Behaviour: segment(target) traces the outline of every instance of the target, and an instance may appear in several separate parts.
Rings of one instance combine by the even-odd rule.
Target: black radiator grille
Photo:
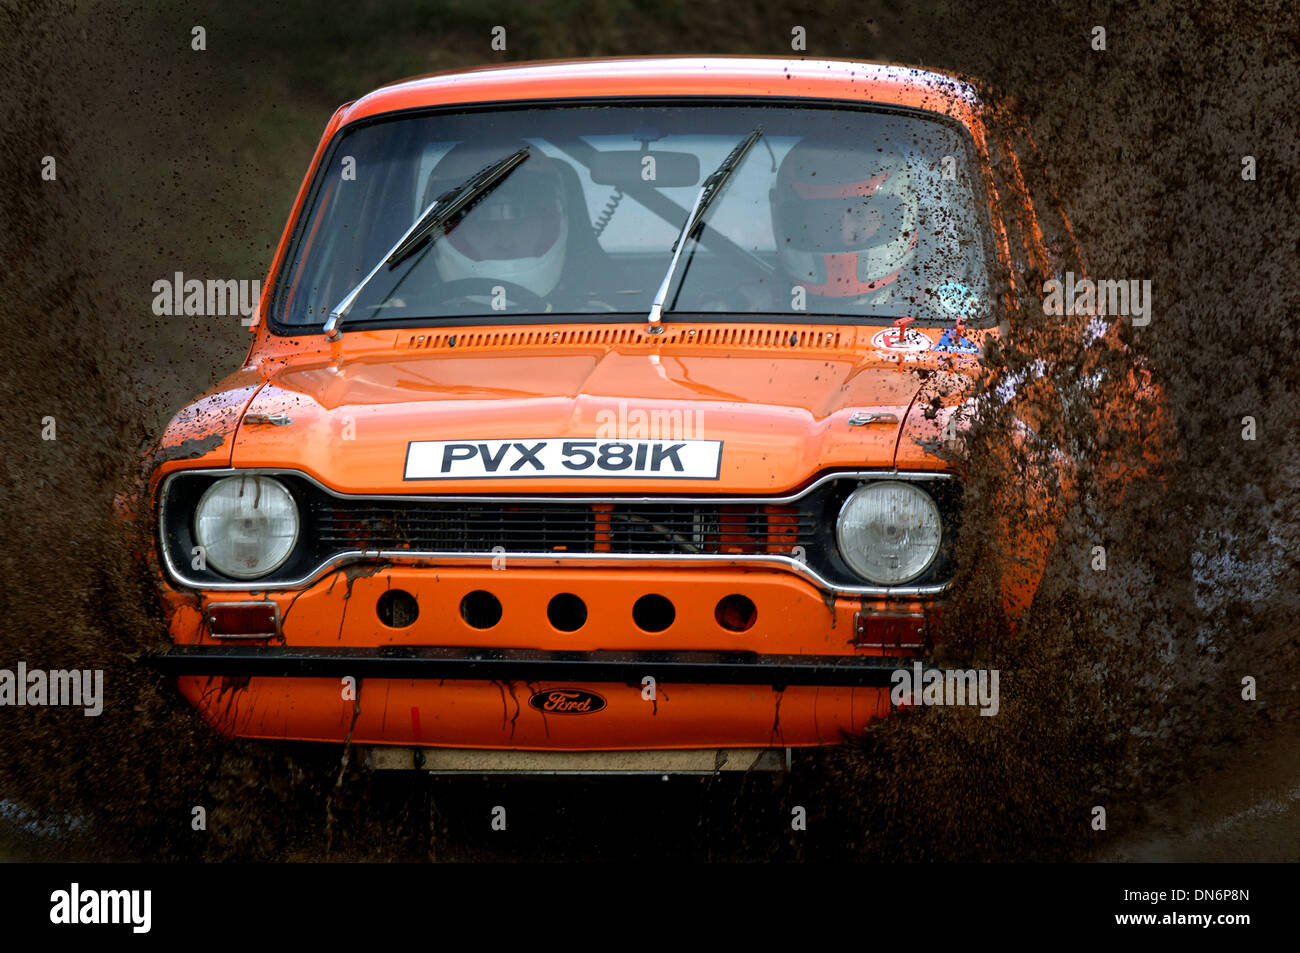
[[[794,505],[634,503],[456,503],[318,500],[311,512],[316,542],[332,549],[391,550],[480,553],[503,552],[623,553],[628,554],[789,554],[796,545],[810,546],[814,531],[814,514]]]

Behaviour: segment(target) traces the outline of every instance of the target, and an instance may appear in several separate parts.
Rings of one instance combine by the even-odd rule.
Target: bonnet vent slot
[[[643,342],[645,335],[640,325],[602,328],[577,328],[569,330],[552,330],[528,329],[478,331],[458,329],[410,336],[407,349],[490,349],[494,348],[511,349],[539,346],[590,345],[603,346]]]
[[[676,345],[787,350],[839,350],[845,343],[845,334],[839,330],[781,327],[734,327],[669,329],[656,340],[650,341],[641,325],[601,328],[580,328],[561,330],[525,329],[480,331],[458,329],[411,335],[407,345],[408,350],[495,349],[507,350],[532,347],[585,345],[604,346],[631,344]]]

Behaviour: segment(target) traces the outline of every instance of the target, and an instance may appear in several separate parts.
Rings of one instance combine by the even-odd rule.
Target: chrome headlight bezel
[[[245,580],[258,580],[270,575],[286,563],[296,550],[302,529],[302,515],[293,493],[280,481],[271,476],[249,474],[228,476],[215,481],[205,489],[194,508],[192,519],[192,532],[195,543],[203,549],[205,560],[212,570],[232,579]],[[240,568],[220,550],[221,539],[214,539],[204,529],[205,508],[214,505],[220,493],[239,487],[239,499],[252,499],[256,506],[271,505],[288,506],[275,516],[281,518],[287,515],[292,519],[292,532],[286,539],[281,535],[277,548],[270,550],[273,557],[265,559],[253,570]],[[248,485],[251,480],[254,484],[250,495]]]
[[[836,520],[835,536],[840,558],[851,571],[872,584],[883,586],[902,586],[921,578],[933,567],[943,548],[945,532],[943,515],[938,503],[932,495],[913,483],[899,480],[880,480],[864,484],[849,494],[842,504]],[[915,561],[906,573],[890,574],[863,561],[863,547],[861,539],[855,540],[849,538],[852,510],[861,508],[865,499],[870,495],[883,493],[906,493],[910,501],[917,504],[919,519],[904,531],[909,535],[916,533],[924,540],[924,536],[933,535],[932,543],[926,542],[930,550],[923,561]]]

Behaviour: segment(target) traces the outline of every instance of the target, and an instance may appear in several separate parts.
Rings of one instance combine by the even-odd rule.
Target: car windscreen
[[[911,315],[921,323],[963,320],[976,327],[991,315],[989,216],[969,134],[956,123],[925,113],[849,106],[662,102],[541,105],[404,114],[347,128],[335,138],[313,184],[272,304],[276,325],[317,326],[368,275],[427,209],[493,163],[526,146],[528,157],[397,265],[381,267],[347,310],[347,328],[472,316],[646,314],[669,268],[675,243],[706,177],[756,128],[762,133],[713,201],[696,236],[685,245],[665,306],[665,320],[676,314],[894,319]]]

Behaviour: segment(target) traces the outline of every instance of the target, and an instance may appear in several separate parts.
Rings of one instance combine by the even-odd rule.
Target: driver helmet
[[[854,151],[839,144],[806,139],[795,145],[782,160],[770,197],[778,255],[790,275],[814,295],[838,298],[859,298],[892,284],[915,254],[918,235],[919,203],[911,172],[904,157]]]
[[[540,296],[547,296],[558,285],[564,265],[568,234],[562,180],[554,161],[533,145],[527,158],[457,220],[431,250],[436,269],[443,282],[469,278],[495,279],[514,283]],[[425,189],[425,208],[445,191],[461,183],[490,164],[525,146],[524,141],[481,142],[457,144],[436,164]]]

